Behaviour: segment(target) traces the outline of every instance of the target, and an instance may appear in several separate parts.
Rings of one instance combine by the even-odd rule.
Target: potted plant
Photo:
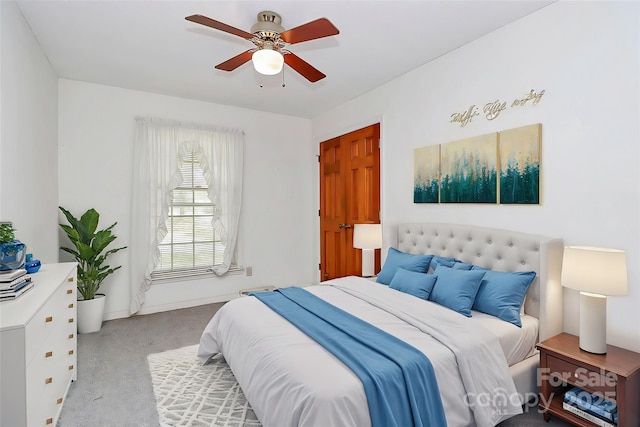
[[[60,247],[60,249],[73,255],[78,264],[77,269],[78,306],[78,333],[84,333],[95,332],[101,329],[104,311],[105,295],[97,293],[104,280],[122,266],[111,267],[105,264],[109,256],[127,247],[105,250],[118,237],[111,233],[117,222],[102,230],[97,230],[100,214],[94,209],[89,209],[78,219],[63,207],[59,207],[70,225],[60,224],[75,248]]]
[[[0,271],[8,271],[18,269],[24,267],[25,248],[25,244],[15,239],[15,235],[12,223],[8,222],[2,222],[0,225]]]

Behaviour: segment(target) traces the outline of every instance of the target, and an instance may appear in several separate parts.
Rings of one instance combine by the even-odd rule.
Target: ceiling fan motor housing
[[[270,39],[276,39],[285,29],[280,25],[282,21],[280,15],[271,11],[261,11],[257,16],[258,22],[251,27],[251,33]]]

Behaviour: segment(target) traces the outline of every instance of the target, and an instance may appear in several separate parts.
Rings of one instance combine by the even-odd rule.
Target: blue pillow
[[[468,317],[471,317],[471,310],[482,279],[486,271],[476,270],[457,270],[443,266],[438,266],[433,274],[437,277],[437,281],[430,295],[430,300],[456,311]]]
[[[437,256],[433,256],[433,258],[430,264],[429,271],[431,274],[439,265],[443,265],[447,267],[451,267],[455,264],[457,260],[454,258],[445,257]]]
[[[526,294],[536,275],[534,271],[526,272],[502,272],[487,270],[482,280],[472,309],[489,314],[520,327],[522,326],[520,315],[521,307],[524,301]]]
[[[431,255],[418,255],[405,253],[393,248],[389,248],[387,257],[383,266],[377,277],[376,282],[388,285],[390,284],[399,266],[407,270],[425,273],[427,272],[433,256]]]
[[[452,269],[457,270],[472,270],[474,266],[473,264],[470,264],[459,261],[456,261],[451,267]]]
[[[422,299],[428,300],[437,278],[435,275],[430,275],[409,270],[399,267],[396,272],[389,286],[390,288],[398,290],[402,292],[407,293]]]

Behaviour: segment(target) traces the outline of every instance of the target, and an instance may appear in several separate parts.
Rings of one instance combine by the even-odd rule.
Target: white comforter
[[[202,334],[198,356],[203,363],[218,352],[223,354],[257,416],[265,427],[311,426],[350,426],[365,427],[371,425],[364,388],[356,375],[334,356],[256,298],[248,297],[227,302],[213,317]],[[449,309],[358,277],[345,277],[305,288],[315,295],[405,341],[422,351],[432,362],[440,389],[448,426],[492,426],[522,411],[518,397],[497,337],[465,317]]]

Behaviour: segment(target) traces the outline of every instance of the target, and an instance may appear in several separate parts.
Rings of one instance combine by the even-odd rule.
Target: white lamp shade
[[[566,246],[564,251],[561,278],[561,282],[563,286],[585,292],[596,294],[614,296],[628,295],[626,259],[625,251],[621,250],[581,246]]]
[[[368,249],[377,249],[382,247],[382,231],[381,224],[355,224],[354,228],[353,243],[353,248]]]
[[[259,73],[265,75],[274,75],[280,73],[283,67],[284,61],[283,55],[279,52],[266,47],[253,53],[252,60],[255,70]]]

